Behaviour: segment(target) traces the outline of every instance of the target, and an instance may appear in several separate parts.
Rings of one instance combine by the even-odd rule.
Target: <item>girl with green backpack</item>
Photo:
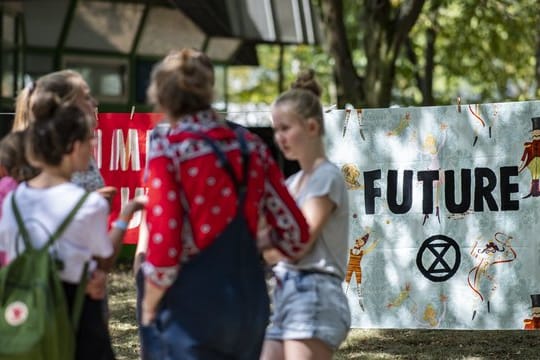
[[[74,172],[87,169],[92,155],[94,140],[95,117],[85,107],[92,110],[95,105],[87,90],[86,103],[64,102],[57,93],[40,88],[40,78],[35,89],[30,90],[29,103],[32,120],[29,125],[26,141],[26,153],[30,162],[41,170],[40,174],[31,180],[21,183],[16,190],[8,195],[3,205],[3,215],[0,221],[0,249],[6,252],[8,265],[30,251],[35,251],[50,243],[49,250],[58,265],[57,271],[68,307],[72,310],[80,281],[84,282],[86,263],[90,274],[97,269],[108,271],[112,267],[121,247],[127,224],[133,213],[144,206],[145,198],[134,199],[124,206],[120,217],[109,232],[107,222],[109,206],[106,200],[95,191],[85,196],[85,190],[69,181]],[[108,330],[103,317],[102,302],[85,295],[82,303],[78,330],[72,329],[75,334],[75,355],[59,358],[48,345],[28,350],[37,352],[32,359],[113,359]],[[33,308],[25,309],[17,304],[18,308],[6,308],[3,317],[13,320],[10,324],[0,324],[2,342],[8,338],[2,331],[7,327],[17,328],[24,324],[25,317],[30,320]],[[24,359],[24,352],[20,353],[9,358]],[[0,299],[0,309],[4,309],[4,299]],[[0,360],[4,350],[0,348]],[[9,283],[9,275],[4,283]]]

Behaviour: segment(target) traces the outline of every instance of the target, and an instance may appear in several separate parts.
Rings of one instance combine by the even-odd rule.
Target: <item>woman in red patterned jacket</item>
[[[169,54],[154,68],[148,93],[150,101],[165,114],[171,127],[158,128],[151,134],[148,166],[146,175],[149,201],[146,211],[149,233],[146,257],[141,267],[145,279],[140,318],[143,359],[258,359],[269,314],[268,296],[258,248],[271,245],[293,260],[302,253],[309,236],[307,223],[286,188],[282,174],[266,146],[259,138],[242,128],[233,128],[212,109],[214,75],[211,63],[207,56],[195,50],[184,49]],[[259,220],[267,223],[271,230],[257,237]]]

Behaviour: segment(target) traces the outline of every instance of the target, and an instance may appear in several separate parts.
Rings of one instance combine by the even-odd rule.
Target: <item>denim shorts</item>
[[[324,342],[334,350],[338,348],[347,335],[350,327],[351,319],[348,301],[341,287],[342,280],[335,276],[323,273],[287,270],[284,274],[276,274],[276,285],[274,289],[272,301],[273,309],[265,337],[268,340],[299,340],[316,338]]]

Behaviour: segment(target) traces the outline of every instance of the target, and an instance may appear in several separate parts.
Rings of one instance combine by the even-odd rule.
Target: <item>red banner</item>
[[[99,113],[98,118],[98,126],[96,130],[97,142],[95,150],[95,156],[99,170],[104,178],[106,185],[116,187],[118,192],[113,201],[109,220],[112,221],[117,218],[123,205],[135,196],[145,194],[147,189],[142,186],[142,177],[147,160],[148,134],[159,121],[163,118],[163,114],[155,113]],[[139,228],[141,221],[141,216],[139,212],[130,221],[124,242],[128,244],[137,244]]]

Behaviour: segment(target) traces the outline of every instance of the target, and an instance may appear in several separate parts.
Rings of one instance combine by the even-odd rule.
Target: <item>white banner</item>
[[[340,167],[348,184],[351,210],[350,225],[350,249],[347,279],[344,284],[353,314],[353,327],[372,328],[517,329],[523,329],[527,323],[530,327],[533,308],[540,310],[535,294],[540,294],[540,226],[537,221],[540,213],[540,117],[540,101],[412,108],[335,110],[325,115],[327,149],[330,159]]]

